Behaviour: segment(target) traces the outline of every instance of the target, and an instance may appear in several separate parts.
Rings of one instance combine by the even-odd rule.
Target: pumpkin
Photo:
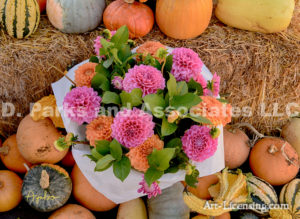
[[[71,149],[70,149],[66,155],[62,160],[61,162],[63,166],[69,167],[73,167],[75,165],[75,161],[73,157]]]
[[[231,128],[230,126],[226,126],[225,128],[224,126],[224,146],[225,162],[225,166],[226,166],[230,169],[234,169],[240,166],[246,161],[248,157],[250,152],[250,148],[248,144],[249,140],[248,136],[241,130],[236,128]]]
[[[281,204],[288,204],[289,206],[289,212],[293,217],[294,218],[299,218],[300,216],[300,179],[298,178],[293,180],[284,186],[281,191],[280,194],[279,200]]]
[[[51,215],[48,219],[96,219],[92,212],[91,212],[87,209],[79,205],[75,204],[68,204],[63,207],[57,210],[53,213]]]
[[[72,188],[72,183],[71,179],[66,171],[62,168],[56,165],[50,164],[40,164],[42,165],[37,165],[30,169],[25,176],[22,187],[22,195],[24,199],[30,206],[38,211],[43,212],[47,212],[55,210],[63,206],[68,200],[71,194]]]
[[[259,178],[254,176],[251,176],[247,178],[247,183],[251,198],[254,204],[256,204],[268,206],[272,204],[277,204],[278,202],[278,198],[276,192],[272,186],[267,182],[262,179]],[[252,210],[261,215],[267,215],[268,213],[268,209],[264,210],[265,209],[259,209],[253,208]]]
[[[109,4],[105,10],[103,16],[104,25],[110,30],[116,30],[125,25],[129,28],[129,34],[130,38],[135,38],[144,36],[150,32],[153,26],[154,22],[154,15],[152,10],[146,5],[136,1],[132,3],[128,3],[127,4],[128,0],[116,0]]]
[[[161,31],[166,34],[166,35],[176,39],[187,39],[196,37],[203,33],[208,26],[212,15],[213,4],[212,0],[157,0],[156,9],[156,21]]]
[[[120,204],[117,215],[117,219],[147,219],[147,211],[144,202],[141,198],[138,198],[133,200]]]
[[[281,134],[284,139],[290,143],[293,148],[297,151],[299,157],[300,155],[300,118],[295,118],[297,117],[293,118],[283,127]]]
[[[116,207],[116,204],[110,200],[106,198],[103,194],[99,193],[96,189],[95,190],[82,173],[77,165],[75,165],[72,171],[71,176],[73,183],[73,195],[76,200],[82,205],[87,208],[94,211],[106,211],[110,210],[115,207]]]
[[[184,189],[183,185],[179,182],[172,186],[163,190],[161,194],[151,198],[147,200],[148,204],[149,219],[188,219],[189,217],[189,209],[186,205],[183,200],[183,195],[182,193]]]
[[[265,33],[272,33],[281,31],[286,29],[289,25],[291,21],[293,14],[295,4],[294,0],[218,0],[218,3],[215,12],[217,18],[224,23],[230,26],[246,30],[255,31]]]
[[[40,13],[42,13],[46,10],[46,6],[47,0],[37,0],[38,5],[39,3]]]
[[[256,144],[255,144],[250,153],[249,161],[250,167],[253,173],[260,178],[261,178],[268,182],[272,185],[277,186],[285,184],[291,180],[297,175],[299,167],[298,166],[298,157],[297,153],[293,147],[287,142],[279,138],[271,137],[260,139]]]
[[[22,198],[21,191],[22,185],[22,181],[20,177],[18,175],[11,171],[5,170],[0,170],[0,212],[5,212],[10,210],[14,208],[21,202]]]
[[[2,23],[4,28],[9,35],[19,39],[28,37],[35,32],[38,27],[40,19],[40,11],[39,6],[36,0],[0,0],[0,23]]]
[[[83,33],[95,29],[100,23],[102,18],[102,14],[105,7],[105,0],[83,0],[85,1],[79,0],[48,0],[46,9],[48,17],[52,25],[61,31],[65,33]]]
[[[59,151],[55,149],[54,143],[61,135],[57,130],[50,119],[46,118],[42,120],[37,121],[33,121],[29,114],[20,122],[17,132],[17,138],[18,148],[20,152],[24,159],[33,164],[42,163],[56,163],[63,159],[63,157],[67,154],[68,150],[63,151]]]
[[[188,191],[189,191],[195,195],[199,198],[204,199],[211,199],[211,195],[209,193],[208,188],[212,185],[217,183],[218,181],[218,177],[214,174],[212,175],[206,176],[198,178],[198,181],[197,188],[188,187]]]
[[[20,153],[17,146],[16,135],[12,135],[3,142],[2,148],[0,145],[0,157],[4,165],[10,170],[20,173],[25,173],[28,171],[27,170],[24,164],[25,164],[29,167],[32,165],[24,159]]]

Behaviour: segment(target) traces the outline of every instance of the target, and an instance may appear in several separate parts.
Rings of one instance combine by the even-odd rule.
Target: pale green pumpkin
[[[100,23],[102,19],[102,14],[105,7],[105,0],[48,0],[47,3],[47,9],[46,7],[48,17],[53,26],[63,32],[68,33],[83,33],[95,29]]]

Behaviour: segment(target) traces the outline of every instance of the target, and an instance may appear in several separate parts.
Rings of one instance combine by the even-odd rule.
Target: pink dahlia
[[[119,90],[122,90],[123,88],[123,78],[119,76],[115,76],[112,81],[112,83],[114,87],[115,88]]]
[[[150,94],[156,93],[158,89],[164,89],[165,87],[165,80],[161,72],[155,68],[151,66],[141,65],[137,66],[135,66],[132,68],[128,70],[123,81],[123,88],[126,92],[130,92],[134,89],[136,88],[140,88],[143,92],[143,96]]]
[[[173,74],[177,81],[184,81],[188,82],[192,78],[196,80],[201,72],[201,71],[203,64],[197,53],[196,54],[193,50],[186,48],[175,48],[172,53],[173,57],[173,63],[171,73]]]
[[[150,137],[154,134],[153,130],[155,125],[150,114],[146,113],[139,109],[135,108],[131,110],[126,109],[117,113],[111,128],[112,128],[112,137],[114,138],[123,145],[128,148],[132,148],[140,145],[146,141]]]
[[[155,197],[159,194],[161,194],[161,190],[157,182],[153,182],[150,187],[149,187],[144,178],[144,177],[143,175],[143,180],[138,184],[141,185],[141,188],[138,189],[138,193],[143,193],[147,195],[148,195],[148,199],[152,198],[150,197]]]
[[[81,87],[77,87],[71,90],[65,97],[63,103],[63,107],[64,111],[69,118],[74,121],[81,125],[85,122],[89,123],[90,122],[96,118],[98,113],[100,109],[101,97],[98,96],[97,92],[94,91],[93,88],[89,88],[85,86]]]
[[[219,93],[220,87],[220,76],[218,76],[215,72],[211,81],[209,81],[207,86],[209,90],[208,93],[208,95],[215,97],[217,97]]]
[[[100,41],[102,37],[103,38],[102,36],[97,36],[97,37],[94,41],[94,47],[96,55],[98,56],[100,55],[99,52],[100,48],[102,48],[102,45]],[[110,31],[111,35],[112,36],[117,32],[115,31]],[[110,41],[109,39],[108,41]]]
[[[209,90],[207,88],[207,82],[201,73],[200,73],[196,79],[196,83],[197,82],[202,86],[203,90],[203,96],[207,96],[209,94]]]
[[[186,131],[183,137],[181,138],[182,142],[182,147],[184,151],[189,158],[194,161],[200,162],[205,160],[210,157],[216,152],[218,143],[218,141],[216,137],[214,140],[210,134],[211,129],[205,126],[203,126],[193,125],[190,129]]]

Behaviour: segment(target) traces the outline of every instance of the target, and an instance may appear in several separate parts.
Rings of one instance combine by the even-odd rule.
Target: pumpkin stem
[[[4,156],[8,155],[10,149],[9,146],[4,146],[0,147],[0,154],[4,155]]]
[[[251,131],[255,133],[255,135],[256,135],[260,138],[266,137],[265,136],[256,130],[251,124],[247,123],[236,123],[238,124],[234,124],[234,127],[240,128],[241,127],[246,127],[251,130]]]
[[[273,144],[268,147],[268,152],[271,154],[276,154],[274,153],[278,152],[278,148]]]
[[[283,156],[289,163],[294,165],[295,166],[299,168],[299,165],[295,164],[287,155],[285,152],[285,150],[284,150],[286,145],[286,141],[283,146],[281,148],[281,152]]]
[[[46,170],[42,170],[40,181],[40,185],[42,189],[47,189],[49,186],[49,182],[50,184],[49,180],[49,176]]]

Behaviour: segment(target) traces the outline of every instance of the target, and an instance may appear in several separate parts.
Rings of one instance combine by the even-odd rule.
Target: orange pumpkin
[[[27,171],[26,167],[23,165],[26,164],[29,168],[31,165],[31,164],[23,158],[18,149],[16,137],[16,135],[13,135],[11,136],[5,140],[2,147],[0,145],[0,157],[4,165],[10,170],[20,173],[26,173]]]
[[[198,178],[198,181],[197,188],[188,187],[188,191],[189,191],[195,195],[199,198],[204,199],[211,199],[211,197],[209,193],[208,189],[211,185],[215,184],[219,181],[217,176],[213,174],[214,175],[210,175]]]
[[[75,161],[73,157],[71,149],[70,149],[66,155],[62,160],[61,162],[63,166],[69,167],[73,167],[75,165]]]
[[[248,144],[249,139],[248,137],[244,132],[239,129],[234,129],[228,126],[227,125],[224,129],[224,144],[225,162],[225,166],[229,168],[229,169],[233,169],[238,167],[242,165],[247,159],[248,157],[250,152],[250,148]]]
[[[156,9],[156,21],[158,25],[162,32],[169,36],[173,38],[180,39],[187,39],[196,37],[203,33],[208,26],[212,15],[213,4],[212,0],[157,0]]]
[[[105,10],[103,16],[103,21],[105,26],[110,30],[116,30],[125,25],[129,28],[129,34],[130,38],[135,38],[142,37],[149,33],[153,27],[154,21],[154,16],[153,12],[150,7],[146,5],[136,1],[132,3],[128,0],[117,0],[108,5],[108,6]]]
[[[21,202],[22,198],[21,192],[22,188],[22,180],[18,175],[11,171],[5,170],[0,170],[0,212],[5,212],[10,210],[14,208]]]
[[[287,183],[294,178],[297,174],[299,169],[298,164],[299,160],[298,155],[294,148],[287,142],[279,138],[272,137],[268,137],[258,141],[251,150],[249,160],[251,169],[254,174],[255,175],[267,181],[272,185],[277,186],[282,185]]]
[[[72,171],[71,176],[73,184],[73,195],[76,200],[85,207],[91,210],[96,211],[106,211],[110,210],[115,207],[117,207],[115,203],[108,199],[102,194],[95,190],[82,173],[77,165],[75,165]]]
[[[96,219],[96,217],[87,209],[79,205],[75,204],[68,204],[63,207],[55,211],[48,219]]]

